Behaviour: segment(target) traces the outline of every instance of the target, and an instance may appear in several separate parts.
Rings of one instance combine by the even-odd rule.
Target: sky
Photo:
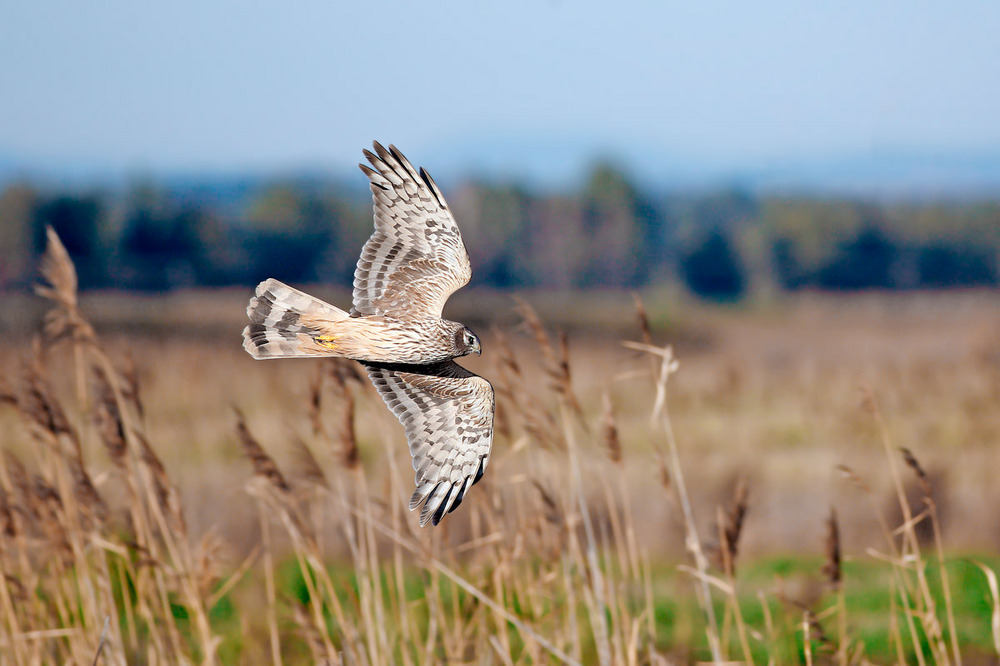
[[[0,160],[98,164],[132,170],[230,170],[352,166],[372,139],[394,143],[418,163],[447,170],[566,170],[585,157],[608,156],[684,171],[760,168],[782,163],[898,150],[950,154],[1000,150],[1000,2],[972,2],[763,0],[759,2],[598,2],[589,0],[425,1],[246,0],[241,2],[103,0],[96,2],[6,2],[0,22]]]

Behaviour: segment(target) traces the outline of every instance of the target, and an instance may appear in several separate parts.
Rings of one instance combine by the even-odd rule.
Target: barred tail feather
[[[350,317],[347,312],[274,279],[268,279],[259,284],[247,308],[247,313],[251,322],[243,331],[244,347],[255,359],[310,356],[327,356],[336,355],[334,345],[317,340],[317,336],[325,336],[329,340],[336,323]]]

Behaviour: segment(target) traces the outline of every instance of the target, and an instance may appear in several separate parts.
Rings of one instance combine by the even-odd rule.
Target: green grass
[[[836,615],[823,615],[837,605],[837,594],[822,582],[822,558],[790,555],[755,559],[740,565],[735,580],[742,621],[759,637],[750,640],[754,663],[766,663],[770,655],[779,663],[803,662],[802,617],[807,608],[820,617],[819,623],[833,644],[838,640]],[[891,629],[892,570],[886,563],[867,557],[844,562],[842,588],[851,644],[861,645],[867,658],[878,663],[892,663],[896,656]],[[710,659],[704,626],[690,577],[678,572],[676,565],[660,564],[652,568],[657,649],[692,661]],[[971,554],[948,559],[946,566],[951,585],[959,641],[964,656],[974,660],[994,654],[990,622],[992,606],[985,576],[975,562],[980,562],[996,571],[1000,570],[1000,555]],[[210,616],[222,640],[218,656],[225,663],[239,655],[243,647],[239,623],[261,621],[239,608],[240,587],[254,588],[261,582],[250,578],[218,601]],[[297,562],[289,558],[277,566],[278,588],[283,592],[279,603],[287,610],[292,604],[309,605],[309,591]],[[419,631],[426,631],[430,615],[426,612],[432,581],[423,569],[407,567],[405,601],[414,609]],[[446,621],[459,624],[478,609],[476,599],[446,579],[440,579],[431,597],[451,601],[444,606]],[[534,609],[524,604],[518,590],[511,590],[506,600],[508,610],[529,623],[543,624],[559,613],[563,598],[550,598]],[[356,568],[348,562],[330,565],[327,570],[343,605],[356,604],[361,588]],[[937,607],[944,608],[937,563],[929,560],[927,574]],[[291,662],[309,656],[303,639],[294,638],[284,645]],[[765,605],[780,638],[776,644],[767,643]],[[508,624],[509,639],[516,648],[515,662],[524,646],[517,631]],[[384,590],[388,591],[393,573],[387,564],[378,573]],[[829,654],[832,648],[813,636],[813,654]],[[915,660],[907,631],[903,631],[906,662]],[[716,598],[716,617],[725,618],[727,611],[725,599]],[[790,587],[815,593],[807,598],[786,595]],[[740,654],[740,644],[732,635],[728,647],[730,654]],[[641,590],[632,590],[631,601],[638,609],[642,605]],[[339,632],[332,615],[325,616],[332,636]],[[389,634],[399,636],[400,627],[386,626]],[[186,619],[181,606],[175,615],[178,620]],[[896,622],[905,623],[897,604]],[[588,619],[582,614],[577,620],[584,625]],[[385,591],[384,604],[393,602]],[[373,574],[365,573],[367,583]]]

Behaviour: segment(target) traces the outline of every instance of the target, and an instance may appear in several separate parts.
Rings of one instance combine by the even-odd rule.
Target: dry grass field
[[[70,264],[56,252],[49,263],[50,299],[5,297],[0,344],[0,663],[652,664],[720,660],[766,663],[994,663],[1000,653],[996,582],[1000,518],[1000,294],[993,292],[796,297],[746,308],[706,307],[667,293],[643,293],[644,311],[629,294],[525,294],[459,293],[447,315],[468,322],[484,339],[484,354],[466,365],[493,380],[498,396],[496,441],[488,473],[440,527],[421,529],[404,506],[413,482],[402,429],[351,364],[328,361],[254,362],[241,348],[243,309],[251,290],[149,297],[93,294],[76,303]]]

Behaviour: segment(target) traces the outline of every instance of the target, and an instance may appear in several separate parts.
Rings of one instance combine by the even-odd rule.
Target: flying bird
[[[404,427],[413,462],[416,488],[409,501],[410,511],[422,506],[419,522],[436,524],[459,506],[469,489],[481,478],[489,462],[493,432],[494,392],[490,382],[458,365],[453,359],[473,353],[481,354],[480,340],[467,326],[442,318],[444,304],[450,295],[470,281],[472,268],[459,228],[438,186],[424,169],[416,170],[391,143],[387,149],[374,141],[374,152],[363,151],[370,165],[358,165],[369,178],[374,204],[374,232],[364,246],[354,274],[352,311],[347,312],[271,278],[260,283],[246,310],[251,322],[243,331],[244,347],[255,359],[337,356],[360,361],[382,399]]]

